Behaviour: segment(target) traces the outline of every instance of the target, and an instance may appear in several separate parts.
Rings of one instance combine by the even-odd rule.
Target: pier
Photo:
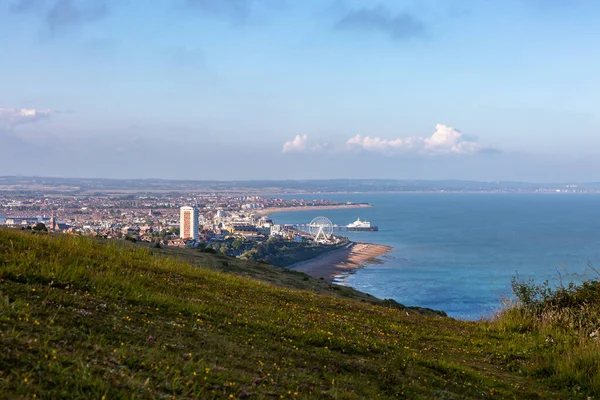
[[[374,232],[379,230],[377,226],[365,228],[350,227],[346,225],[341,225],[333,224],[333,230],[339,232],[345,231],[350,232]],[[311,224],[284,224],[283,227],[292,229],[304,232],[310,232]]]

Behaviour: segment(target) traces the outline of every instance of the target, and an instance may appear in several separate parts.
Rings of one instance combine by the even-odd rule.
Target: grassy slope
[[[159,249],[149,248],[152,253],[181,259],[188,263],[220,272],[224,272],[254,279],[282,287],[309,291],[320,294],[327,294],[356,300],[373,304],[390,306],[427,315],[446,315],[441,312],[421,307],[406,307],[391,300],[383,300],[349,287],[331,284],[321,279],[314,278],[304,273],[284,268],[279,268],[268,264],[241,260],[219,254],[207,254],[194,249],[186,248],[163,247]],[[148,248],[148,243],[138,243],[137,245],[144,248]],[[129,242],[124,241],[119,243],[128,246]]]
[[[536,333],[502,332],[489,323],[463,322],[441,317],[424,316],[355,300],[278,287],[250,279],[192,266],[179,259],[160,257],[143,248],[128,248],[112,243],[101,244],[85,238],[40,235],[0,230],[0,363],[0,392],[13,397],[126,398],[245,398],[394,398],[574,398],[584,394],[561,390],[550,381],[536,377],[540,349],[545,339]]]

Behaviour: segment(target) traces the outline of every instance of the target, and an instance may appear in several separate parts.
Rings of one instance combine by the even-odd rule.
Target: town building
[[[198,240],[198,209],[194,207],[186,206],[180,207],[180,239],[189,239]]]
[[[71,227],[67,224],[59,222],[55,215],[52,215],[49,220],[48,227],[47,225],[48,230],[58,232],[67,230]]]

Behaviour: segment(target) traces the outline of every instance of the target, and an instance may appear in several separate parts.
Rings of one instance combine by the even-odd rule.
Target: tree
[[[229,251],[229,246],[228,246],[225,244],[223,244],[220,248],[220,252],[225,255],[227,255]]]
[[[243,241],[238,238],[233,241],[232,244],[233,249],[238,250],[243,246]]]
[[[267,240],[265,247],[265,252],[269,254],[276,252],[278,250],[277,248],[277,244],[275,241],[271,240]]]
[[[48,230],[45,224],[40,222],[36,224],[32,229],[36,231],[42,231],[47,232]]]

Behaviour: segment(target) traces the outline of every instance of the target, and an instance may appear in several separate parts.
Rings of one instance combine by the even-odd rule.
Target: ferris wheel
[[[332,237],[334,227],[332,222],[328,218],[320,216],[322,217],[317,217],[312,220],[309,225],[309,232],[313,237],[315,241],[320,242],[326,242]]]

